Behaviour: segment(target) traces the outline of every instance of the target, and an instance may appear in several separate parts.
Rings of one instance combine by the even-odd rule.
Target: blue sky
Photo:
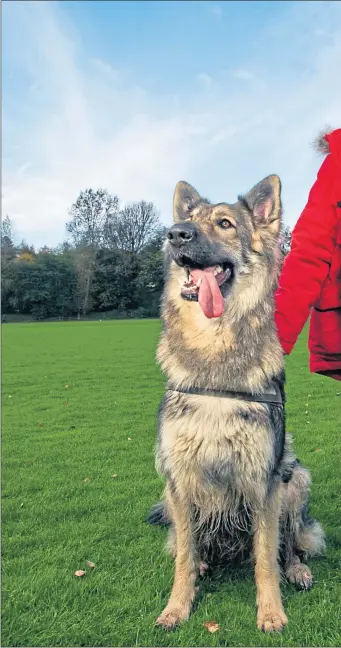
[[[172,194],[177,180],[185,179],[213,201],[233,202],[237,194],[245,191],[267,174],[278,173],[282,178],[285,221],[293,226],[305,202],[321,161],[311,147],[312,138],[327,124],[341,127],[341,2],[214,2],[143,2],[59,1],[20,2],[4,0],[3,5],[3,212],[13,218],[18,235],[37,245],[55,245],[66,237],[64,226],[69,208],[82,188],[104,186],[126,202],[143,199],[154,201],[164,223],[172,222]]]

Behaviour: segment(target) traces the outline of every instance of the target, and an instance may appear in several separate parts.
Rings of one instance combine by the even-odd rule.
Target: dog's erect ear
[[[173,202],[174,222],[176,223],[184,220],[189,217],[189,212],[196,204],[200,202],[200,196],[196,190],[189,184],[183,181],[177,183],[175,190]]]
[[[256,230],[266,230],[274,236],[278,237],[281,229],[281,217],[282,213],[281,196],[281,185],[280,178],[276,175],[270,175],[257,184],[253,188],[243,199],[252,214],[254,226]]]

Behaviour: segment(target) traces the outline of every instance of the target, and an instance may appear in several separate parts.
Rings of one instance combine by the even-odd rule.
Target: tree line
[[[121,207],[119,198],[103,189],[87,189],[81,192],[69,211],[70,220],[65,224],[69,238],[52,250],[46,246],[38,250],[24,241],[16,245],[12,222],[8,215],[2,222],[1,235],[1,303],[3,316],[14,314],[31,317],[37,320],[49,318],[86,318],[93,312],[112,317],[157,317],[163,286],[163,272],[162,247],[167,229],[162,224],[157,211],[152,202],[140,201]],[[290,229],[284,228],[281,245],[284,256],[290,247]]]

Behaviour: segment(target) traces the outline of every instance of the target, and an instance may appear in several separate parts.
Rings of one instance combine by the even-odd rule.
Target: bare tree
[[[8,297],[11,291],[13,284],[10,268],[12,262],[16,255],[16,249],[14,243],[13,223],[12,222],[8,215],[1,222],[1,308],[4,309],[8,303]]]
[[[120,211],[115,219],[110,224],[108,231],[108,239],[111,244],[124,251],[136,255],[153,239],[160,229],[160,223],[158,214],[152,202],[141,201],[130,204]]]
[[[93,251],[90,247],[82,246],[77,246],[70,255],[74,258],[74,263],[76,270],[77,281],[76,292],[76,303],[78,318],[82,315],[85,316],[90,310],[92,305],[90,297],[93,278],[96,266],[96,258]]]
[[[66,225],[66,228],[69,233],[75,245],[89,246],[96,249],[103,241],[105,237],[105,233],[110,225],[116,217],[119,209],[119,200],[117,196],[109,194],[107,190],[103,189],[99,189],[95,191],[91,189],[86,189],[85,191],[81,191],[76,201],[72,206],[69,212],[71,219]]]
[[[72,206],[69,213],[72,219],[65,225],[75,247],[74,253],[77,272],[77,291],[78,313],[86,314],[91,307],[90,300],[91,287],[96,266],[96,257],[98,250],[105,240],[108,230],[117,216],[119,205],[119,200],[117,196],[109,194],[107,190],[101,189],[96,190],[86,189],[85,191],[81,191],[76,201]]]
[[[14,242],[13,224],[11,219],[10,218],[7,213],[5,218],[2,220],[1,227],[1,242],[2,246],[10,245],[13,246]]]

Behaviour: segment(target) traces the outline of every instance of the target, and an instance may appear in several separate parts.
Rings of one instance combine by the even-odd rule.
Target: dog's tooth
[[[199,288],[202,280],[200,277],[195,285],[198,289]]]

